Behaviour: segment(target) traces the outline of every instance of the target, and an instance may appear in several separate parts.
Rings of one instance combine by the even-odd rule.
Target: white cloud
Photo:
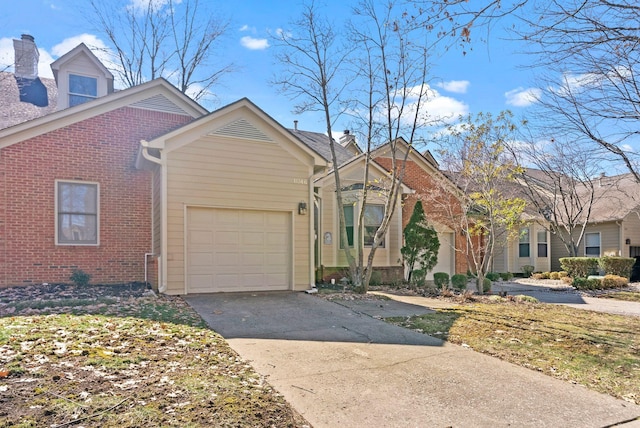
[[[445,90],[445,91],[462,94],[466,93],[469,86],[471,82],[464,80],[453,80],[446,82],[441,82],[436,85],[437,86]]]
[[[14,72],[14,67],[15,57],[12,38],[0,38],[0,71]],[[53,74],[50,65],[53,61],[52,56],[45,50],[39,47],[39,56],[38,73],[39,77],[48,78],[53,78]]]
[[[420,116],[423,122],[421,125],[431,126],[446,123],[453,123],[459,116],[468,114],[469,110],[468,105],[461,101],[454,98],[441,95],[438,91],[425,84],[421,91],[420,85],[409,89],[409,95],[405,101],[405,105],[402,121],[409,125],[413,119],[419,100],[420,102]],[[422,99],[418,100],[422,91]],[[398,99],[398,103],[402,100]]]
[[[12,71],[14,62],[14,54],[13,43],[11,38],[0,38],[0,71]]]
[[[245,25],[242,26],[239,30],[239,31],[244,32],[244,31],[248,31],[250,30],[249,26],[245,24]]]
[[[243,36],[240,40],[242,46],[251,50],[263,50],[269,47],[268,39],[261,39],[255,38],[248,36]]]
[[[506,103],[513,106],[518,107],[525,107],[535,103],[540,99],[542,92],[539,88],[524,88],[520,87],[505,93]]]

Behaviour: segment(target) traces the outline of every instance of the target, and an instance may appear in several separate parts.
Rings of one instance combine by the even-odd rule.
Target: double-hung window
[[[69,76],[69,108],[95,99],[97,96],[97,78],[71,74]]]
[[[99,188],[98,183],[93,183],[73,181],[56,181],[56,243],[60,245],[98,245],[99,215]]]
[[[524,258],[530,257],[530,233],[528,228],[520,230],[519,245],[519,257]]]
[[[364,229],[363,234],[364,246],[373,246],[376,232],[382,223],[384,216],[384,205],[366,204],[364,210]],[[380,244],[380,247],[385,247],[384,239]]]
[[[537,256],[541,258],[545,258],[548,257],[547,235],[547,231],[546,230],[542,230],[537,232],[537,246],[538,252]]]
[[[599,231],[594,233],[585,233],[585,255],[589,257],[600,257],[600,235]]]
[[[353,248],[354,242],[354,205],[343,205],[344,212],[348,246]],[[345,248],[345,244],[341,238],[341,248]],[[341,232],[339,237],[342,237]]]
[[[366,204],[364,208],[364,216],[360,239],[362,239],[364,246],[372,246],[374,241],[376,231],[377,231],[381,224],[384,216],[384,205]],[[357,212],[355,205],[344,205],[345,225],[346,225],[347,239],[349,247],[353,247],[355,238],[355,216]],[[345,244],[341,238],[340,243],[341,243],[340,247],[345,249]],[[380,244],[380,247],[385,247],[384,239]]]

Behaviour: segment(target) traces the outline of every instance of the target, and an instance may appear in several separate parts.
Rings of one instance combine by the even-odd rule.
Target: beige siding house
[[[511,239],[506,246],[498,248],[494,257],[492,270],[495,272],[501,272],[522,273],[523,266],[533,266],[535,272],[547,272],[551,270],[551,255],[552,251],[550,241],[550,234],[548,230],[544,225],[544,220],[537,222],[531,221],[521,228],[517,239]]]
[[[356,228],[357,218],[363,203],[364,156],[358,156],[340,167],[340,173],[342,188],[342,193],[350,246],[354,248],[353,256],[356,256],[354,242],[363,241],[364,260],[369,256],[371,232],[376,230],[382,218],[386,198],[382,189],[378,189],[374,186],[370,189],[365,206],[365,224],[360,228]],[[318,192],[321,220],[318,232],[321,242],[319,246],[320,264],[328,273],[338,268],[344,268],[348,266],[343,244],[340,240],[339,215],[337,210],[336,187],[333,172],[332,171],[314,181]],[[395,269],[401,271],[401,258],[400,249],[403,244],[402,239],[402,198],[397,199],[394,214],[382,246],[377,248],[373,263],[374,267],[384,270]],[[369,183],[382,183],[385,179],[386,171],[372,162],[370,166],[369,177]],[[402,193],[410,193],[411,189],[402,185]]]
[[[159,290],[168,294],[241,291],[304,290],[314,286],[314,243],[313,176],[326,168],[325,160],[248,100],[242,99],[170,133],[149,142],[142,142],[142,154],[154,172],[154,240],[159,269]]]

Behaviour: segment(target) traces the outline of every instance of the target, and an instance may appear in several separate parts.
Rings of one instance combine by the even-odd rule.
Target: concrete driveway
[[[233,348],[273,385],[315,428],[345,426],[382,427],[640,427],[640,407],[488,356],[383,322],[375,317],[424,313],[426,308],[394,301],[348,302],[339,305],[303,292],[191,295],[184,298],[204,318],[211,328],[221,334]]]

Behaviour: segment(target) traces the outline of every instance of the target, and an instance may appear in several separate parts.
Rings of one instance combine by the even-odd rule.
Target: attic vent
[[[270,142],[274,142],[271,138],[255,127],[245,119],[239,119],[209,133],[209,135],[216,135],[255,140]]]
[[[188,113],[184,110],[169,100],[163,95],[157,95],[137,102],[130,105],[132,107],[169,113],[179,114],[183,115]]]

